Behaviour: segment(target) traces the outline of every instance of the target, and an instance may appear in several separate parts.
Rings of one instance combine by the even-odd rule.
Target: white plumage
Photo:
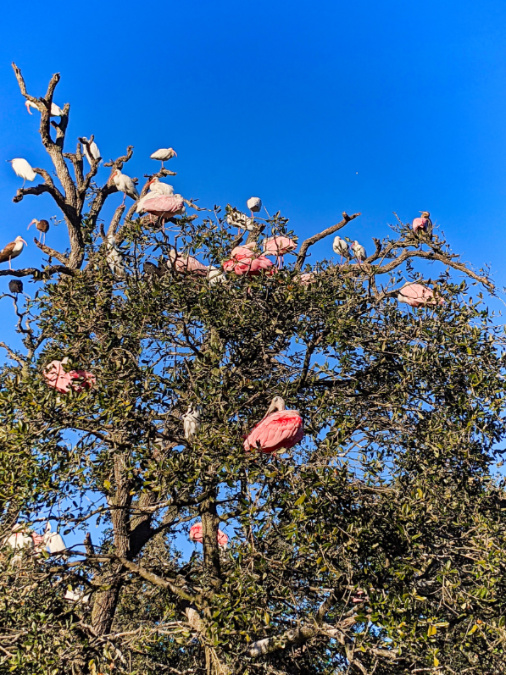
[[[190,441],[194,438],[200,427],[200,414],[198,409],[195,409],[190,405],[187,411],[183,416],[183,420],[184,432],[186,440]]]
[[[66,547],[62,538],[60,534],[51,531],[51,526],[49,522],[48,522],[45,529],[44,536],[44,545],[48,548],[50,553],[60,553],[66,550]]]
[[[24,524],[16,524],[12,529],[12,534],[6,539],[6,544],[15,551],[20,551],[20,553],[13,556],[11,563],[16,565],[20,563],[22,559],[22,555],[21,551],[24,549],[33,549],[34,545],[33,539],[31,535],[31,531]]]
[[[83,153],[90,165],[91,165],[93,161],[101,159],[101,155],[98,147],[94,140],[91,143],[86,137],[82,137],[78,139],[83,144]]]
[[[367,257],[367,256],[365,248],[361,245],[359,243],[356,239],[351,245],[351,249],[359,262],[364,261]]]
[[[137,200],[139,198],[139,194],[133,181],[132,178],[127,175],[122,173],[119,169],[116,169],[111,176],[109,180],[113,182],[118,190],[129,196],[133,199]]]
[[[252,231],[255,227],[253,219],[247,216],[247,215],[232,207],[229,207],[228,212],[226,219],[228,225],[242,229]]]
[[[71,588],[68,588],[64,597],[67,600],[78,603],[86,604],[89,602],[90,594],[85,594],[84,591],[77,592],[72,590]]]
[[[174,194],[174,190],[173,186],[166,183],[160,181],[157,176],[150,181],[149,186],[149,190],[151,193],[167,195],[171,196]]]
[[[51,111],[50,115],[54,117],[56,116],[61,117],[63,114],[63,110],[56,104],[53,101],[51,104]],[[31,108],[35,109],[39,111],[44,104],[40,103],[41,104],[36,104],[31,101],[26,101],[25,105],[29,114],[32,114],[29,109]]]
[[[262,202],[260,198],[258,197],[252,197],[247,200],[247,207],[250,211],[254,212],[258,212],[260,211],[262,206]]]
[[[150,155],[151,159],[157,160],[162,162],[162,168],[165,161],[169,160],[177,155],[173,148],[161,148],[156,151]]]
[[[349,253],[348,244],[345,240],[338,236],[335,236],[333,243],[333,251],[342,257],[349,257]]]
[[[119,278],[125,278],[126,274],[122,256],[116,248],[115,245],[115,235],[111,233],[107,236],[106,247],[107,252],[106,255],[106,260],[113,275]]]
[[[26,180],[30,181],[34,181],[37,175],[27,160],[23,158],[15,158],[11,160],[6,160],[10,162],[13,169],[16,175],[23,178],[23,187]]]
[[[222,283],[226,281],[226,276],[224,272],[219,268],[212,266],[210,266],[207,274],[207,278],[210,284]]]

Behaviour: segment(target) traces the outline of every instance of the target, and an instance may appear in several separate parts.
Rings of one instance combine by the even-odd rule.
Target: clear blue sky
[[[506,286],[503,262],[506,189],[506,2],[499,0],[428,0],[418,3],[397,0],[344,2],[337,0],[315,2],[263,0],[248,1],[138,2],[134,1],[49,4],[28,0],[3,6],[0,33],[0,245],[25,234],[29,220],[57,214],[48,199],[31,197],[16,205],[11,200],[21,183],[4,160],[19,155],[37,166],[50,167],[36,134],[38,115],[27,115],[10,64],[14,60],[21,67],[31,94],[43,95],[52,72],[62,73],[55,100],[59,104],[72,103],[68,139],[94,133],[104,158],[116,158],[131,143],[136,151],[125,172],[140,177],[157,166],[148,155],[159,147],[173,146],[179,154],[169,167],[179,173],[173,182],[176,190],[209,206],[230,203],[242,208],[250,195],[259,195],[271,213],[281,208],[301,238],[338,221],[343,210],[364,213],[346,232],[370,248],[372,236],[386,235],[395,210],[405,222],[427,208],[445,232],[454,249],[477,267],[488,262],[498,286]],[[13,319],[9,303],[0,305],[0,339],[7,339]],[[42,255],[31,243],[16,264],[39,264]],[[58,248],[64,240],[63,226],[48,233],[47,243]],[[0,292],[7,287],[6,277],[0,279]],[[99,175],[105,180],[109,171],[103,168]]]

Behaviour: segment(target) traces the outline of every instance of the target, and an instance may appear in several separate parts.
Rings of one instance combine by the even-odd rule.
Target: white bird
[[[122,173],[118,168],[112,174],[109,179],[108,184],[112,181],[118,190],[124,193],[123,203],[124,203],[126,195],[130,196],[131,198],[135,200],[139,199],[139,194],[131,177],[127,175]]]
[[[62,538],[60,534],[51,531],[51,524],[47,522],[43,538],[44,544],[49,550],[50,553],[60,553],[66,550],[66,547]]]
[[[112,233],[107,236],[106,247],[106,260],[113,275],[119,278],[123,279],[126,277],[126,273],[123,261],[123,258],[115,246],[115,235]]]
[[[12,269],[11,264],[11,260],[16,257],[20,255],[23,249],[26,242],[20,235],[14,241],[7,244],[0,252],[0,263],[8,261],[9,265],[9,269]]]
[[[34,545],[33,539],[31,535],[31,531],[26,525],[18,523],[12,527],[12,534],[6,539],[6,544],[11,547],[14,551],[19,550],[20,552],[24,549],[33,549]],[[12,564],[17,564],[21,561],[22,557],[21,553],[15,555],[12,560]]]
[[[60,117],[63,115],[63,110],[56,104],[53,101],[51,104],[51,111],[50,115],[53,117],[57,116]],[[27,111],[31,116],[30,107],[39,111],[44,104],[40,103],[40,105],[35,103],[31,101],[26,101],[25,104]]]
[[[343,257],[348,258],[350,257],[348,246],[348,244],[345,240],[338,236],[335,236],[333,243],[333,251],[341,257],[341,263]]]
[[[23,178],[23,188],[27,179],[29,181],[34,181],[37,175],[31,166],[26,159],[22,158],[15,158],[7,161],[11,163],[12,168],[17,176]]]
[[[252,197],[247,200],[247,207],[252,213],[252,219],[253,217],[253,213],[257,213],[261,210],[262,204],[262,200],[258,197]]]
[[[90,142],[90,140],[85,137],[80,137],[79,140],[83,146],[83,152],[90,166],[94,160],[101,160],[101,155],[98,147],[94,140]]]
[[[359,263],[366,259],[367,257],[366,251],[364,247],[356,240],[352,243],[351,247],[351,251],[352,250]]]
[[[183,423],[184,429],[185,439],[189,441],[193,440],[200,427],[200,413],[197,407],[194,409],[190,404],[187,411],[183,416]]]
[[[164,167],[164,162],[169,160],[177,155],[173,148],[163,148],[159,149],[150,155],[151,159],[157,160],[162,162],[162,170]]]
[[[253,218],[248,217],[247,215],[232,207],[228,206],[227,210],[228,212],[226,219],[228,225],[241,229],[250,231],[254,230],[255,227]]]
[[[78,592],[73,591],[72,589],[68,588],[64,597],[67,601],[68,600],[72,602],[87,604],[89,602],[90,594],[85,594],[84,591]]]
[[[167,195],[171,196],[174,194],[174,190],[173,186],[166,183],[160,181],[158,177],[154,177],[149,183],[149,190],[151,193]]]
[[[226,275],[221,269],[214,266],[210,266],[207,274],[207,278],[210,284],[222,283],[226,281]]]

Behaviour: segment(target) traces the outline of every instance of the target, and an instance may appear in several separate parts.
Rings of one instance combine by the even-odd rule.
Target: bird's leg
[[[11,258],[9,257],[8,261],[9,265],[9,269],[12,270],[11,263]]]
[[[164,160],[163,162],[162,160],[161,165],[162,171],[164,168]]]
[[[126,196],[126,191],[124,194],[123,200],[121,205],[123,206],[125,204]]]

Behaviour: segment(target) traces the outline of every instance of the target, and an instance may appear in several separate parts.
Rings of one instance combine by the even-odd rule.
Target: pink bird
[[[413,232],[416,234],[418,231],[422,231],[431,234],[432,222],[430,219],[430,213],[426,211],[421,212],[421,217],[414,219],[412,225]]]
[[[185,209],[183,198],[179,195],[171,195],[159,194],[152,197],[143,202],[143,210],[146,212],[161,218],[166,219],[182,214]]]
[[[277,257],[279,269],[283,266],[283,255],[297,249],[297,243],[291,239],[285,236],[275,236],[265,239],[263,242],[263,251],[265,255],[272,255]]]
[[[202,523],[198,522],[192,526],[190,530],[189,537],[192,542],[199,543],[203,543],[203,536]],[[228,541],[228,537],[225,533],[218,529],[217,538],[217,543],[220,548],[225,549],[227,545]]]
[[[209,269],[192,256],[180,255],[176,250],[172,249],[169,252],[169,257],[167,261],[167,267],[181,273],[185,273],[194,274],[198,276],[207,276]]]
[[[248,451],[252,449],[257,449],[264,453],[271,453],[281,448],[288,449],[292,447],[301,441],[304,435],[303,421],[298,411],[294,410],[286,410],[285,402],[282,397],[276,395],[273,399],[264,417],[251,431],[245,439],[244,444],[244,449]]]
[[[72,370],[66,373],[63,367],[69,361],[66,356],[62,361],[54,360],[43,370],[43,375],[49,386],[56,389],[59,393],[68,393],[71,389],[76,392],[82,392],[83,390],[92,388],[96,383],[96,377],[90,372],[82,370]],[[79,379],[81,383],[74,382]]]
[[[444,305],[444,301],[441,297],[437,302],[432,290],[420,284],[414,283],[406,285],[400,289],[397,298],[399,302],[405,303],[412,307],[420,307],[429,304],[433,305],[436,304]]]
[[[231,258],[223,263],[223,268],[225,272],[233,271],[237,275],[257,275],[264,271],[271,270],[273,264],[269,259],[262,255],[258,255],[250,248],[256,244],[250,244],[245,246],[239,246],[233,249],[231,253]]]
[[[307,272],[294,277],[294,281],[304,286],[307,286],[317,281],[317,273],[313,272]]]

